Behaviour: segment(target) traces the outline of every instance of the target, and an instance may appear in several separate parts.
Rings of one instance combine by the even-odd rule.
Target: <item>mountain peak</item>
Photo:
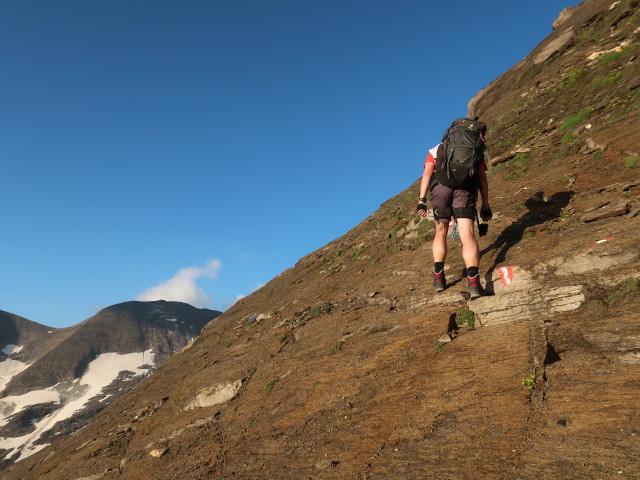
[[[211,310],[197,309],[185,303],[158,301],[154,302],[126,302],[106,308],[82,323],[65,329],[53,329],[5,312],[0,312],[3,346],[0,356],[0,413],[0,450],[4,450],[5,467],[12,460],[21,459],[49,444],[54,439],[63,437],[83,426],[112,399],[128,391],[170,356],[198,335],[204,325],[221,313]]]

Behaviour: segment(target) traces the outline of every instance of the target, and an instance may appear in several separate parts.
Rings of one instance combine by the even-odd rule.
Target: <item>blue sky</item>
[[[420,176],[423,158],[454,117],[465,115],[467,102],[475,93],[524,57],[551,32],[551,23],[572,0],[536,2],[496,1],[465,9],[471,2],[359,0],[137,0],[86,1],[8,0],[0,3],[0,159],[3,197],[0,206],[0,309],[53,327],[66,327],[88,318],[100,308],[128,300],[167,297],[222,310],[295,264],[300,258],[345,233]]]

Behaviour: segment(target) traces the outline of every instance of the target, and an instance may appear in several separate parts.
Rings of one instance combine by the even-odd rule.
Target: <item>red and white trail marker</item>
[[[506,266],[508,267],[500,267],[498,270],[499,275],[500,273],[501,281],[502,285],[506,287],[512,284],[514,277],[514,275],[512,267]]]
[[[596,245],[604,243],[608,241],[610,241],[614,239],[614,237],[607,237],[607,238],[595,241],[592,245]]]

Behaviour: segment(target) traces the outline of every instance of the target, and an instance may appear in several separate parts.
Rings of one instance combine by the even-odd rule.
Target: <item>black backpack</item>
[[[478,187],[477,170],[484,158],[485,145],[480,135],[484,136],[486,132],[486,124],[477,120],[461,118],[455,120],[445,133],[436,159],[435,178],[437,182],[451,188],[474,188]]]

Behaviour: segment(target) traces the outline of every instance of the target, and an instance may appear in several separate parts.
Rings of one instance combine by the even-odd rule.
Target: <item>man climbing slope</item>
[[[489,192],[486,174],[487,165],[484,159],[486,125],[478,120],[464,119],[456,119],[445,133],[442,143],[431,149],[426,159],[420,189],[417,211],[424,218],[428,213],[426,194],[430,191],[436,230],[432,248],[434,263],[434,287],[437,292],[443,291],[446,286],[444,266],[447,254],[447,236],[449,224],[452,216],[456,219],[462,246],[462,256],[466,267],[470,298],[475,299],[482,295],[479,279],[479,270],[480,254],[474,231],[474,221],[477,214],[476,210],[477,192],[479,187],[482,200],[480,215],[484,221],[491,220],[492,214],[489,204]]]

